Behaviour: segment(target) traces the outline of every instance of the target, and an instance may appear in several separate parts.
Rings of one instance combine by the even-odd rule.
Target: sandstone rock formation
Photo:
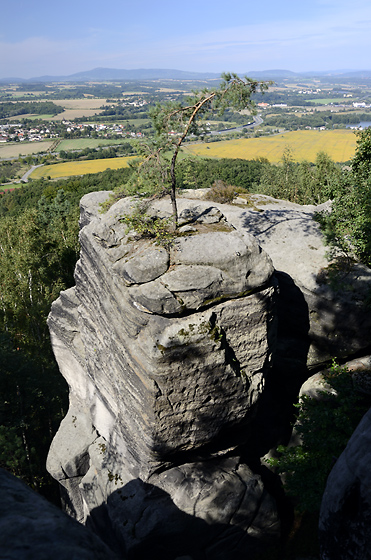
[[[32,490],[21,481],[6,471],[0,468],[0,485],[1,489],[0,512],[0,558],[8,560],[32,560],[39,559],[70,560],[74,558],[81,560],[119,560],[117,556],[95,535],[88,529],[75,521],[63,512]]]
[[[328,249],[325,245],[317,222],[313,220],[314,214],[328,207],[328,203],[318,206],[303,206],[261,195],[251,195],[250,199],[255,207],[249,206],[245,209],[218,205],[229,221],[238,229],[242,228],[254,236],[271,258],[280,282],[290,279],[299,290],[307,306],[309,321],[309,333],[310,343],[307,363],[310,368],[316,368],[334,357],[344,358],[369,347],[371,336],[371,315],[368,307],[363,305],[369,296],[371,284],[371,270],[362,264],[346,264],[332,283],[328,277],[329,262],[326,256]],[[284,307],[289,311],[293,303],[292,298],[293,290],[289,289]],[[305,318],[301,313],[299,324],[303,325]]]
[[[62,293],[54,304],[48,321],[54,350],[61,371],[70,386],[70,408],[51,446],[47,468],[65,489],[65,510],[91,527],[117,551],[127,551],[128,558],[172,558],[180,557],[226,559],[248,555],[263,537],[277,534],[279,525],[275,500],[265,491],[258,466],[260,457],[290,436],[289,410],[307,376],[307,366],[317,367],[331,357],[348,355],[369,345],[371,319],[363,304],[371,279],[369,270],[356,265],[337,287],[323,280],[328,263],[319,229],[313,218],[314,209],[258,196],[253,197],[253,206],[235,207],[196,200],[179,199],[181,232],[168,249],[128,231],[120,218],[132,211],[133,201],[124,198],[103,215],[98,208],[108,193],[93,193],[81,199],[81,252],[75,275],[76,286]],[[149,209],[153,216],[170,216],[170,201],[156,200]]]
[[[75,274],[76,286],[64,292],[53,305],[49,320],[53,348],[61,371],[70,386],[70,408],[52,444],[47,468],[66,490],[66,509],[78,519],[90,525],[118,550],[127,550],[130,557],[168,558],[187,554],[194,558],[229,558],[233,549],[237,555],[253,550],[260,538],[277,533],[279,524],[274,500],[264,489],[260,476],[242,461],[238,449],[252,437],[252,425],[271,370],[276,347],[275,279],[271,260],[251,234],[230,225],[219,210],[209,204],[196,207],[184,202],[180,204],[182,223],[191,232],[175,239],[169,250],[146,239],[140,239],[121,222],[122,216],[130,212],[133,202],[128,199],[120,200],[104,215],[99,212],[99,204],[108,193],[93,193],[82,198],[81,227],[81,251]],[[150,211],[164,215],[169,211],[160,200]],[[163,549],[163,534],[166,538],[167,553]],[[223,539],[215,540],[222,531]]]

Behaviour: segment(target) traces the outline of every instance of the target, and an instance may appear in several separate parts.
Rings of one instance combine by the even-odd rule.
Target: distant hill
[[[243,74],[253,78],[266,79],[278,79],[289,78],[293,77],[302,76],[302,74],[293,72],[288,70],[274,69],[276,70],[253,71],[247,72]]]
[[[92,80],[97,81],[116,80],[120,81],[125,80],[152,80],[159,79],[164,80],[169,79],[182,80],[180,79],[191,80],[197,80],[219,78],[220,73],[208,73],[190,72],[171,69],[136,69],[130,70],[122,69],[96,68],[92,70],[81,72],[66,76],[50,76],[50,75],[35,77],[27,79],[17,78],[6,78],[0,79],[1,83],[46,82],[65,81],[67,82],[88,81]]]
[[[342,77],[351,78],[371,78],[371,71],[369,70],[361,70],[359,71],[348,71],[343,73],[342,76]]]
[[[91,70],[81,72],[65,76],[55,76],[47,75],[25,79],[17,77],[0,78],[0,83],[24,83],[37,82],[41,83],[50,82],[78,82],[115,80],[119,81],[130,80],[202,80],[217,79],[220,77],[220,73],[182,71],[174,69],[131,69],[96,68]],[[281,69],[270,69],[272,70],[254,71],[250,71],[240,74],[249,76],[256,79],[277,80],[296,78],[325,77],[340,77],[350,79],[371,78],[371,70],[363,70],[358,71],[348,70],[301,72],[297,72]]]

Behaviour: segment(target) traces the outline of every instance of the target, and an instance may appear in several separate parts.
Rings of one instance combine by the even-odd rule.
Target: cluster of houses
[[[316,95],[322,91],[321,89],[317,88],[316,89],[300,90],[296,92],[300,94],[312,95]]]
[[[263,109],[267,109],[268,107],[279,108],[286,108],[288,105],[286,103],[282,103],[272,104],[261,102],[257,104],[257,106]]]
[[[64,120],[57,126],[55,122],[51,122],[41,126],[29,126],[17,123],[7,124],[0,124],[0,143],[19,141],[27,141],[29,142],[40,141],[51,138],[63,138],[64,129],[67,133],[74,133],[80,130],[81,136],[90,136],[91,132],[95,132],[104,137],[115,135],[119,136],[138,137],[143,136],[143,133],[139,132],[126,131],[124,125],[113,123],[109,125],[94,123],[82,124]]]
[[[145,100],[141,98],[135,99],[134,101],[129,97],[127,97],[123,99],[123,101],[122,105],[125,106],[142,107],[148,104],[148,101]]]
[[[0,124],[0,143],[15,141],[41,141],[47,138],[54,138],[58,136],[58,134],[54,133],[52,129],[47,124],[43,127],[28,127],[24,125],[15,123],[17,124]]]
[[[66,131],[73,133],[77,131],[81,131],[81,133],[85,133],[89,136],[92,131],[98,132],[100,136],[106,136],[111,135],[138,137],[143,136],[143,133],[139,132],[132,132],[125,130],[125,126],[123,124],[119,124],[113,123],[109,125],[95,123],[81,124],[82,123],[77,124],[69,121],[61,121],[66,127]]]

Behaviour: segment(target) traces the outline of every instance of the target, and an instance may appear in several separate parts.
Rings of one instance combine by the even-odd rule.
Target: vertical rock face
[[[239,458],[237,448],[249,440],[252,422],[262,394],[275,350],[276,328],[274,305],[275,284],[272,263],[252,236],[230,226],[218,209],[206,206],[190,209],[183,200],[183,222],[192,221],[192,234],[176,238],[169,250],[127,231],[120,218],[130,211],[131,200],[118,201],[105,215],[99,214],[99,204],[108,194],[95,193],[83,197],[81,219],[81,251],[75,274],[76,286],[64,292],[53,305],[48,321],[53,347],[61,372],[70,385],[70,408],[52,444],[47,468],[66,490],[65,506],[77,519],[89,523],[118,549],[135,552],[137,558],[151,549],[151,558],[172,558],[185,553],[194,557],[227,558],[232,549],[244,553],[253,547],[263,533],[274,533],[278,526],[274,502],[264,489],[261,480]],[[215,537],[222,529],[225,543],[216,548]],[[189,530],[198,537],[190,543]],[[164,537],[169,552],[164,556]]]

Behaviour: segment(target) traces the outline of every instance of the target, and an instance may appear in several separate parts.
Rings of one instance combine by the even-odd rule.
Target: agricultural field
[[[17,101],[19,97],[23,99],[22,100],[34,101],[38,101],[41,99],[36,99],[34,98],[44,97],[45,95],[45,91],[33,91],[32,93],[18,92],[9,91],[5,92],[1,91],[1,87],[0,90],[0,94],[3,93],[7,93],[11,95],[11,100]],[[25,97],[27,98],[29,99],[25,99]],[[9,100],[9,98],[6,99]]]
[[[140,126],[144,126],[147,125],[150,121],[150,119],[146,118],[138,118],[136,119],[126,119],[124,122],[137,127],[138,129]]]
[[[24,114],[26,115],[22,115],[22,119],[25,118],[25,119],[34,120],[45,120],[49,121],[53,120],[54,116],[55,115],[45,114],[37,114],[39,115],[31,114]],[[19,116],[15,116],[17,117],[11,117],[7,120],[11,121],[14,121],[19,122]]]
[[[101,105],[106,105],[106,99],[100,99],[85,98],[81,99],[66,99],[52,100],[56,105],[60,105],[65,108],[64,112],[57,115],[50,120],[60,121],[61,120],[67,120],[71,121],[77,118],[93,116],[101,113],[103,109],[99,109],[103,106]]]
[[[310,98],[306,101],[314,102],[313,103],[321,105],[326,105],[336,103],[336,104],[340,103],[341,104],[348,100],[343,97],[339,98]]]
[[[128,143],[128,139],[113,139],[91,138],[79,138],[77,139],[64,139],[60,142],[55,151],[58,152],[62,151],[77,150],[81,150],[87,148],[95,148],[100,147],[117,145],[121,144]]]
[[[56,140],[46,140],[48,141],[36,142],[26,142],[8,143],[0,144],[0,159],[17,158],[21,155],[25,156],[36,153],[43,153],[48,151],[48,150],[53,144]]]
[[[277,135],[257,138],[230,140],[213,143],[199,143],[185,146],[184,150],[189,154],[206,157],[252,159],[260,157],[266,158],[272,163],[278,163],[286,149],[290,149],[294,160],[299,162],[306,160],[311,162],[315,161],[317,153],[321,151],[325,152],[336,162],[346,162],[354,156],[356,144],[356,136],[353,131],[343,130],[337,130],[321,131],[309,130],[307,131],[295,131]]]
[[[79,176],[92,173],[98,173],[106,170],[107,169],[118,169],[124,167],[128,167],[128,161],[135,158],[131,157],[123,157],[104,159],[70,162],[56,164],[44,166],[35,169],[31,176],[32,179],[37,179],[49,177],[53,179],[72,176]]]
[[[25,113],[21,115],[17,115],[10,117],[8,117],[7,120],[9,122],[14,122],[19,123],[20,119],[39,120],[45,120],[50,121],[54,119],[54,115],[42,114],[29,113]]]

